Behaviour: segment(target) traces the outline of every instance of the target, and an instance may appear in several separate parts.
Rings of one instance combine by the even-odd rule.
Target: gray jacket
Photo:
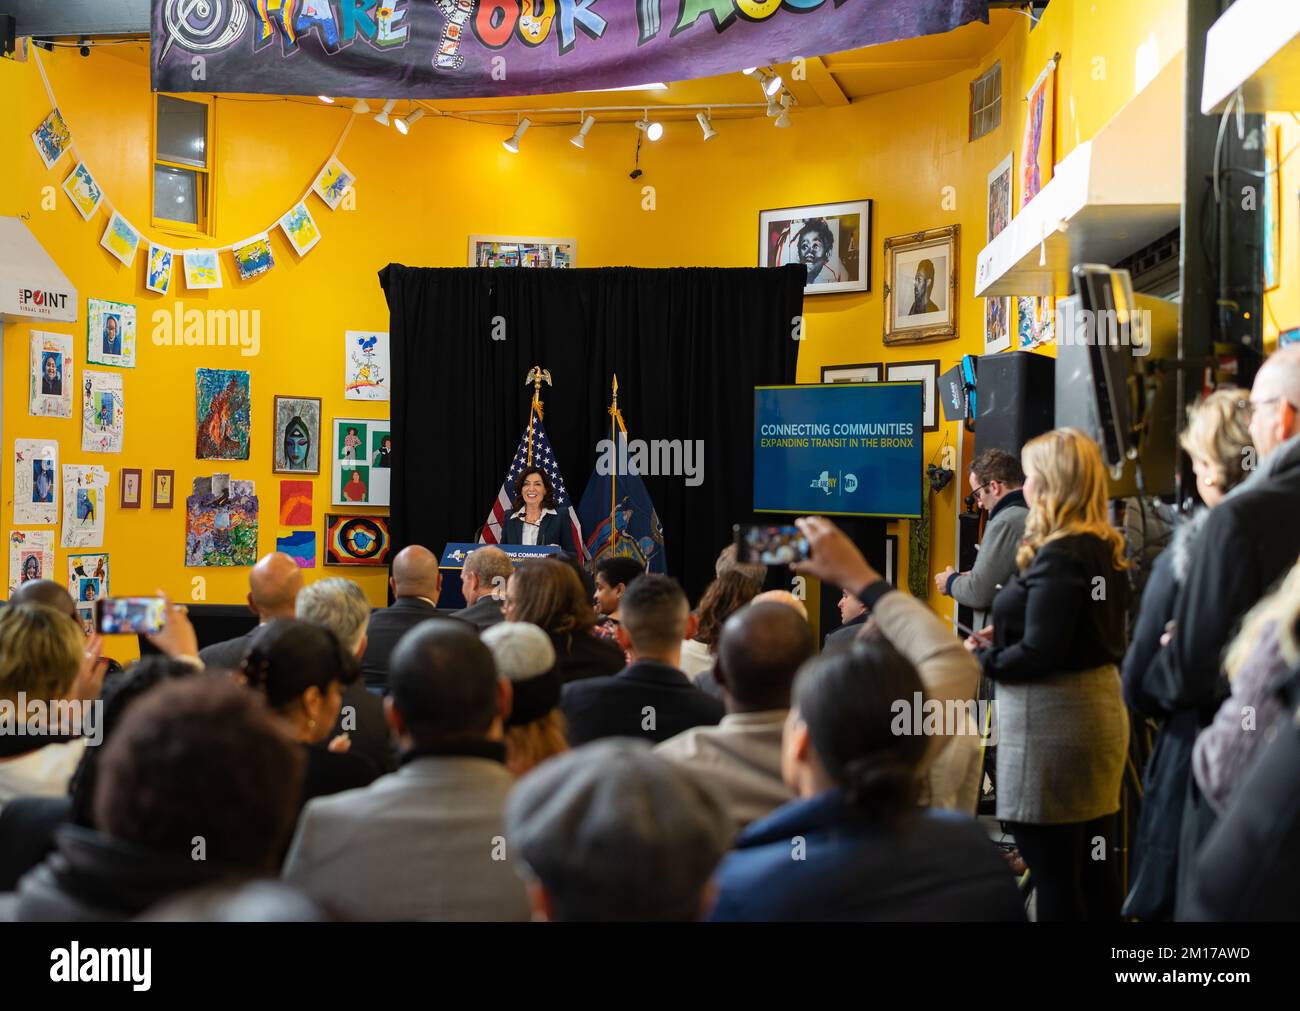
[[[503,828],[504,801],[515,780],[501,762],[481,756],[419,756],[367,787],[312,800],[303,811],[282,875],[339,916],[356,920],[525,921],[531,918],[525,890],[506,849]]]
[[[949,579],[945,592],[960,604],[974,609],[974,627],[977,631],[989,624],[991,605],[1000,587],[1008,582],[1017,573],[1016,554],[1023,537],[1028,511],[1022,492],[1018,489],[1006,494],[992,510],[978,549],[976,560],[970,572],[956,575]]]

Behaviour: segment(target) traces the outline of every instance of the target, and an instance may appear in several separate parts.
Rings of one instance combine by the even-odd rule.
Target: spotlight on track
[[[359,99],[353,104],[352,112],[356,115],[365,115],[369,113],[370,107],[367,101],[363,99]]]
[[[579,131],[575,136],[570,139],[570,143],[581,149],[585,147],[585,138],[595,124],[595,120],[594,116],[587,115],[583,121]]]
[[[774,121],[774,126],[780,128],[786,128],[790,126],[790,118],[789,113],[791,106],[791,100],[788,94],[782,94],[780,105],[781,111]]]
[[[636,127],[645,133],[646,137],[651,141],[657,141],[662,137],[664,129],[662,123],[648,120],[648,115],[643,111],[643,118],[636,123]]]
[[[386,127],[390,125],[390,120],[389,115],[396,104],[397,99],[389,99],[386,102],[381,113],[375,116],[375,121],[380,125]]]
[[[531,124],[529,119],[525,117],[519,121],[515,131],[512,136],[503,142],[503,147],[513,154],[517,154],[519,150],[521,138]]]
[[[318,98],[320,101],[326,104],[331,105],[335,103],[335,99],[332,97],[324,95],[319,95]]]
[[[414,112],[405,117],[399,117],[393,120],[393,124],[398,131],[403,135],[408,134],[410,127],[426,115],[425,110],[417,108]]]
[[[697,121],[702,129],[704,141],[708,141],[717,135],[717,131],[711,126],[711,115],[704,112],[699,112],[696,116]]]

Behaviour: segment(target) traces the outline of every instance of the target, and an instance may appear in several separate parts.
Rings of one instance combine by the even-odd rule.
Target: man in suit
[[[371,608],[361,588],[351,580],[340,577],[332,577],[315,582],[300,593],[297,600],[297,618],[323,626],[333,632],[345,649],[359,660],[367,648],[366,631]],[[332,740],[342,733],[348,736],[350,753],[368,760],[379,774],[395,769],[394,747],[380,697],[368,690],[359,678],[343,688],[339,717],[328,739]]]
[[[472,551],[466,558],[462,572],[462,591],[467,607],[453,613],[453,617],[469,623],[480,631],[504,621],[503,606],[506,584],[513,570],[513,565],[508,555],[498,547],[486,546]]]
[[[436,605],[441,589],[441,577],[436,556],[424,546],[410,545],[399,552],[394,559],[389,583],[395,598],[393,605],[372,612],[367,631],[367,646],[361,660],[362,679],[370,691],[381,694],[387,689],[389,660],[398,642],[404,634],[420,622],[436,616]]]
[[[250,589],[247,598],[248,607],[257,617],[259,626],[274,619],[295,617],[296,599],[303,586],[301,570],[294,559],[287,554],[276,552],[264,556],[254,565],[249,578]],[[205,647],[198,654],[206,668],[237,670],[251,645],[255,629],[241,636]]]
[[[389,723],[402,748],[401,768],[366,787],[312,800],[304,810],[282,876],[346,918],[364,920],[529,920],[525,888],[512,863],[513,852],[492,842],[503,835],[503,812],[514,779],[505,766],[504,721],[512,706],[511,683],[499,677],[490,650],[465,623],[436,618],[407,633],[393,653],[390,673],[391,695],[384,701]]]
[[[622,621],[616,632],[619,643],[635,660],[615,676],[583,679],[566,684],[560,705],[568,723],[570,743],[575,745],[606,737],[628,736],[659,743],[694,726],[718,724],[725,712],[721,702],[696,688],[679,668],[682,641],[695,635],[698,623],[680,586],[667,576],[648,574],[635,579],[621,598]]]
[[[850,647],[868,616],[865,607],[849,590],[843,590],[837,606],[841,615],[842,626],[826,634],[823,644],[823,652]]]
[[[790,705],[791,688],[797,670],[814,655],[815,639],[808,623],[790,606],[770,601],[746,605],[728,618],[720,634],[714,672],[721,688],[727,713],[718,725],[694,727],[657,746],[656,753],[690,770],[723,799],[736,833],[795,797],[781,776],[782,733]]]

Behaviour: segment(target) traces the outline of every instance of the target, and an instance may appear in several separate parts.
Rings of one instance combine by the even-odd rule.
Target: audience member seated
[[[1229,387],[1215,391],[1188,409],[1188,423],[1178,440],[1190,458],[1202,506],[1176,528],[1170,545],[1156,558],[1146,584],[1122,670],[1125,699],[1132,712],[1157,722],[1158,728],[1143,776],[1141,807],[1131,862],[1129,893],[1122,914],[1146,920],[1168,920],[1173,917],[1180,829],[1190,773],[1191,753],[1202,717],[1196,709],[1170,710],[1158,699],[1163,695],[1157,677],[1153,688],[1148,690],[1148,675],[1157,674],[1156,660],[1174,614],[1175,601],[1187,577],[1192,552],[1211,510],[1246,477],[1247,457],[1254,452],[1245,406],[1247,391]]]
[[[841,616],[841,626],[825,635],[823,643],[823,652],[849,647],[852,643],[867,620],[868,614],[866,606],[846,587],[842,592],[837,606]]]
[[[750,602],[761,590],[763,581],[740,567],[723,571],[706,589],[697,608],[698,628],[694,637],[683,642],[680,669],[698,685],[701,676],[712,670],[715,663],[719,639],[724,624],[730,616]]]
[[[507,767],[513,775],[520,776],[550,757],[568,750],[565,721],[560,709],[561,685],[554,672],[555,654],[550,638],[539,627],[523,622],[504,622],[481,632],[482,640],[492,652],[498,675],[512,683],[512,706],[504,728]]]
[[[722,703],[694,687],[679,667],[682,640],[692,636],[697,626],[684,593],[675,581],[665,576],[647,574],[633,581],[622,598],[618,642],[635,657],[635,662],[611,678],[591,678],[565,685],[561,705],[569,726],[569,741],[575,745],[606,737],[628,736],[659,743],[694,726],[718,724],[725,712]]]
[[[398,552],[393,561],[389,584],[395,599],[392,605],[372,612],[367,631],[367,647],[361,661],[362,678],[369,691],[382,695],[387,689],[390,658],[397,644],[406,632],[421,622],[434,617],[441,589],[441,575],[438,569],[438,558],[428,549],[419,545],[409,545]]]
[[[797,676],[783,740],[783,770],[786,783],[799,797],[747,828],[718,870],[719,897],[712,919],[727,921],[877,920],[1022,921],[1025,917],[1013,875],[977,821],[961,813],[918,809],[918,766],[928,749],[926,736],[895,733],[897,700],[912,700],[923,692],[915,668],[885,642],[872,641],[806,663]]]
[[[298,618],[321,626],[332,632],[346,651],[359,661],[367,650],[367,625],[372,611],[363,591],[354,581],[339,577],[331,577],[316,582],[305,588],[298,596],[296,608]],[[344,687],[338,717],[329,735],[330,740],[337,741],[341,735],[347,743],[335,745],[365,759],[380,772],[391,771],[395,766],[395,750],[384,714],[382,700],[358,678]]]
[[[318,797],[366,786],[376,778],[379,770],[359,755],[324,746],[338,717],[344,688],[358,677],[356,663],[331,631],[313,623],[292,619],[277,619],[259,627],[241,669],[248,686],[262,693],[290,739],[297,742],[307,757],[299,805]]]
[[[249,578],[248,606],[257,617],[260,626],[275,619],[294,617],[297,597],[303,586],[302,571],[295,560],[287,554],[277,552],[263,556],[252,568]],[[230,640],[210,645],[200,650],[199,656],[205,667],[235,671],[248,653],[256,628],[248,633]]]
[[[505,620],[527,622],[538,626],[550,636],[557,655],[556,674],[562,684],[578,680],[612,675],[625,667],[623,651],[617,643],[594,636],[595,614],[590,595],[585,593],[581,582],[571,567],[565,562],[547,558],[525,562],[514,571],[506,585]]]
[[[510,796],[506,814],[506,834],[511,851],[518,854],[535,920],[570,922],[686,922],[704,918],[713,900],[712,874],[732,838],[732,824],[717,798],[691,775],[634,741],[612,740],[590,744],[546,762],[521,779]]]
[[[126,920],[191,889],[221,885],[235,888],[253,878],[273,872],[293,824],[302,787],[303,758],[255,695],[226,680],[199,677],[158,685],[131,706],[99,761],[93,812],[98,831],[67,824],[56,831],[56,852],[22,879],[15,894],[0,897],[0,920],[81,922]]]
[[[602,637],[611,639],[615,638],[615,630],[621,619],[619,607],[622,595],[631,582],[647,570],[635,559],[625,556],[604,555],[595,562],[594,569],[594,602],[597,614],[596,633]]]
[[[1187,576],[1173,607],[1171,638],[1156,655],[1145,676],[1143,688],[1151,703],[1171,714],[1192,713],[1198,730],[1208,724],[1227,693],[1220,659],[1244,616],[1292,566],[1300,552],[1300,526],[1294,519],[1300,512],[1300,346],[1291,346],[1270,355],[1256,373],[1247,406],[1250,434],[1259,460],[1254,470],[1211,511],[1193,548]],[[1191,782],[1179,836],[1175,916],[1187,894],[1192,858],[1214,819],[1213,811]]]
[[[1018,573],[1016,557],[1028,515],[1028,507],[1021,489],[1024,482],[1024,474],[1019,459],[1004,450],[994,448],[983,451],[973,462],[969,474],[972,497],[988,517],[972,569],[967,572],[958,572],[950,565],[934,577],[939,592],[952,597],[956,602],[973,610],[973,628],[980,629],[987,626],[994,596]]]
[[[806,605],[790,591],[781,589],[774,589],[759,593],[753,599],[753,603],[770,602],[778,603],[793,608],[807,623],[808,615]]]
[[[448,618],[425,622],[404,636],[391,658],[389,695],[385,704],[391,726],[403,750],[400,769],[365,788],[314,801],[304,810],[282,876],[339,915],[362,920],[528,920],[528,902],[503,839],[503,810],[514,779],[504,765],[503,723],[511,707],[511,683],[498,677],[491,653],[472,628]]]
[[[49,606],[71,618],[86,635],[81,618],[77,611],[77,604],[64,586],[49,579],[29,580],[21,585],[9,596],[8,604],[12,606],[24,603],[34,603]],[[99,663],[103,667],[102,680],[106,684],[121,674],[123,669],[120,663],[109,657],[101,657]],[[7,754],[2,736],[0,736],[0,759]]]
[[[461,574],[462,594],[467,606],[451,616],[464,621],[481,631],[504,621],[503,605],[506,584],[513,571],[513,564],[507,554],[498,547],[486,546],[474,550],[467,556]]]
[[[800,666],[815,654],[815,639],[809,626],[792,608],[771,601],[743,607],[728,619],[721,632],[714,674],[722,689],[726,712],[719,725],[691,728],[657,746],[656,753],[681,765],[708,784],[723,800],[737,832],[794,798],[781,775],[781,737],[789,708],[791,685]]]
[[[120,676],[104,686],[99,721],[95,731],[100,746],[85,748],[69,783],[69,793],[57,796],[18,796],[0,808],[0,893],[12,890],[22,875],[45,859],[54,847],[54,831],[66,821],[87,828],[94,828],[93,807],[98,761],[104,753],[103,742],[110,739],[130,704],[163,681],[194,675],[197,668],[190,663],[158,655],[143,658],[133,664]]]
[[[28,795],[63,796],[86,745],[81,733],[96,734],[94,701],[100,693],[104,670],[100,660],[101,639],[97,634],[87,641],[80,626],[67,615],[45,605],[28,603],[6,606],[0,613],[0,700],[8,711],[5,722],[13,722],[0,736],[6,747],[0,760],[0,810],[14,798]]]

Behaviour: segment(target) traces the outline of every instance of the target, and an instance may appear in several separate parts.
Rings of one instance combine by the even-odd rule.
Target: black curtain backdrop
[[[668,568],[695,601],[712,577],[717,553],[731,537],[732,523],[752,521],[752,464],[753,386],[794,383],[797,349],[794,320],[802,311],[803,267],[654,269],[416,268],[393,264],[379,272],[390,310],[393,456],[391,521],[394,550],[416,542],[438,553],[448,541],[474,541],[499,489],[527,421],[531,392],[524,379],[533,364],[549,370],[555,385],[543,387],[544,423],[576,507],[594,470],[598,440],[609,437],[610,376],[619,375],[619,402],[631,439],[703,440],[703,484],[688,488],[682,475],[644,477],[664,529]],[[504,340],[493,340],[494,327],[504,326]]]

